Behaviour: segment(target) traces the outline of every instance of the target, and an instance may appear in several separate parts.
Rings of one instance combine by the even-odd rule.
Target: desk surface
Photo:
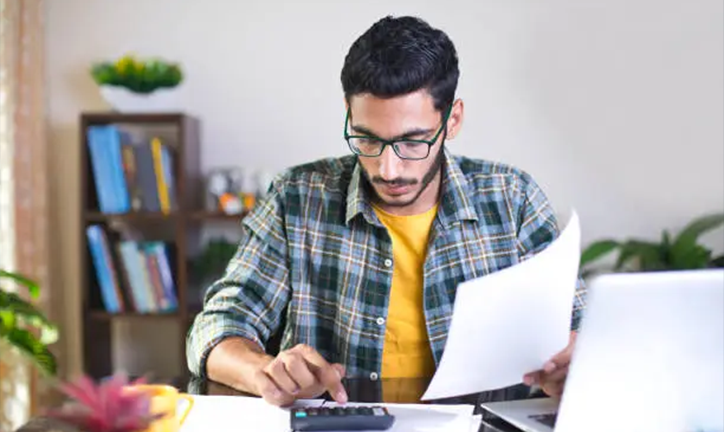
[[[345,379],[344,384],[351,402],[416,403],[421,403],[419,399],[428,385],[429,379],[383,379],[375,381],[367,379]],[[455,398],[433,401],[438,404],[469,404],[475,406],[475,413],[481,412],[480,403],[494,401],[520,399],[531,397],[529,387],[519,385],[499,390]],[[180,390],[189,394],[243,396],[251,396],[221,384],[193,377],[188,380],[173,384]],[[82,432],[43,418],[33,420],[18,430],[18,432]],[[509,432],[517,430],[497,419],[484,417],[479,432]],[[321,398],[330,399],[325,393]]]

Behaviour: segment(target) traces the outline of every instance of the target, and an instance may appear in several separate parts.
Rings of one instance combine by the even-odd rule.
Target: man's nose
[[[396,154],[391,146],[386,146],[379,158],[380,163],[379,170],[380,176],[385,180],[392,180],[400,177],[402,160]]]

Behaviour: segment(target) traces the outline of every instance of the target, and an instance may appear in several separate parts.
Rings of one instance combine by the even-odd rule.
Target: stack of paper
[[[233,396],[193,396],[194,400],[193,407],[181,427],[180,432],[199,432],[212,430],[216,432],[240,432],[286,432],[291,431],[289,409],[272,406],[260,398]],[[391,414],[395,416],[395,422],[389,432],[403,431],[408,432],[474,432],[480,429],[480,415],[473,415],[474,405],[439,405],[350,403],[346,406],[362,406],[379,405],[386,406]],[[321,400],[305,400],[296,402],[295,406],[339,406],[334,403]],[[183,410],[187,402],[183,401],[179,406],[179,415]]]

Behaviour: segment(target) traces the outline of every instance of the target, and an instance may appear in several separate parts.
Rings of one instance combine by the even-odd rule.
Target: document
[[[516,265],[480,278],[464,282],[458,286],[449,333],[439,366],[422,399],[427,400],[458,396],[501,388],[521,383],[524,374],[540,369],[551,357],[565,348],[569,342],[571,316],[580,258],[580,224],[575,210],[566,227],[548,247],[534,256]]]
[[[293,407],[284,408],[276,407],[257,397],[193,395],[194,403],[188,415],[180,428],[180,432],[204,432],[208,431],[221,432],[237,432],[241,431],[252,432],[281,432],[290,430],[289,410],[296,407],[319,407],[325,402],[321,399],[303,400],[296,401]],[[185,410],[187,402],[181,401],[177,410],[178,415]]]
[[[213,396],[193,395],[194,402],[191,410],[181,427],[179,432],[204,432],[212,430],[216,432],[290,432],[290,410],[295,407],[342,406],[337,403],[318,399],[296,401],[293,407],[280,408],[269,404],[261,398],[236,396]],[[388,432],[473,432],[480,429],[481,415],[473,415],[475,406],[471,405],[435,405],[413,404],[359,403],[348,403],[343,406],[385,406],[395,417],[395,422]],[[178,409],[179,414],[185,410],[187,401],[180,401]]]
[[[392,403],[356,403],[352,402],[343,406],[384,406],[395,417],[395,422],[386,432],[461,432],[478,431],[480,427],[481,415],[473,415],[475,406],[471,405],[396,404]],[[325,402],[323,406],[328,407],[342,406],[334,402]]]

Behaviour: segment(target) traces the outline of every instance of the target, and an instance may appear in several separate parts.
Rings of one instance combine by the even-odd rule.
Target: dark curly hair
[[[345,59],[341,74],[341,81],[347,102],[354,95],[368,93],[378,97],[392,97],[406,94],[425,88],[434,99],[435,108],[442,113],[453,103],[459,77],[458,60],[455,46],[444,32],[434,28],[419,18],[407,16],[394,18],[388,15],[374,24],[353,43]]]

